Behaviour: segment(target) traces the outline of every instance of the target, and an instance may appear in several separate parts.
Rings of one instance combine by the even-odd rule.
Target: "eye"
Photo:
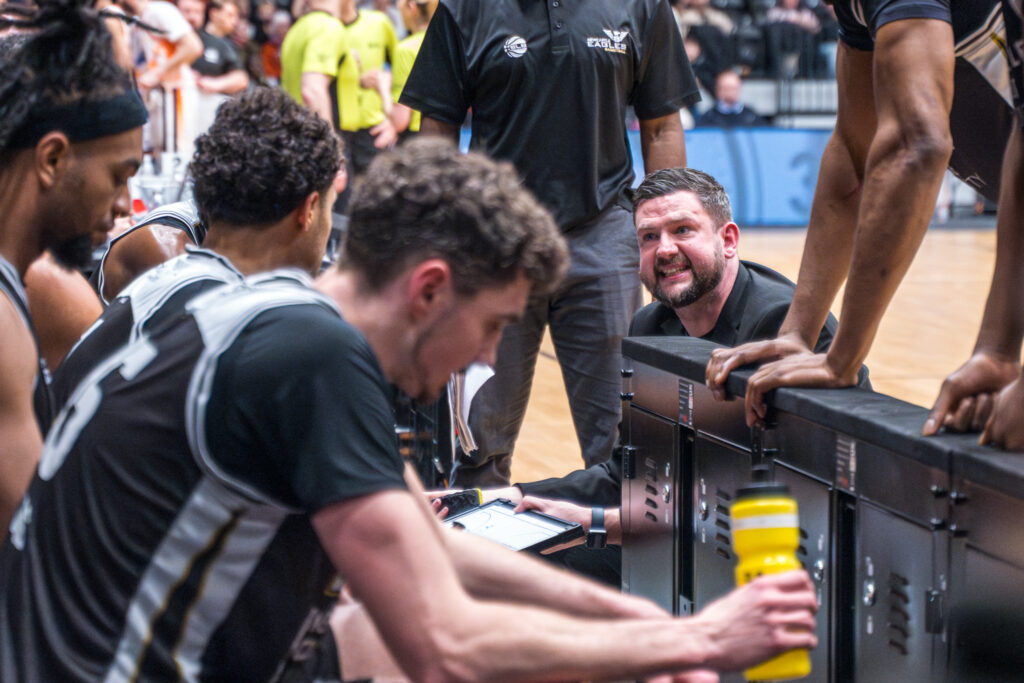
[[[649,242],[657,240],[657,234],[650,232],[646,232],[641,235],[641,242]]]

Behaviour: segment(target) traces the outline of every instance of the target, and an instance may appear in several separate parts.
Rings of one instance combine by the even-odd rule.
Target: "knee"
[[[909,172],[925,172],[946,168],[953,150],[953,144],[946,114],[938,117],[922,113],[903,118],[886,133],[882,133],[881,150],[888,157],[896,161]]]

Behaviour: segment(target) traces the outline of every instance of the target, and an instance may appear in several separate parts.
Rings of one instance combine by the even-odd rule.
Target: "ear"
[[[299,230],[303,232],[309,230],[313,224],[316,213],[319,207],[321,198],[319,191],[315,191],[305,197],[295,211],[296,220]]]
[[[730,221],[720,228],[720,233],[723,245],[723,253],[726,258],[735,258],[738,252],[739,229],[736,223]]]
[[[47,190],[56,186],[69,167],[72,153],[70,142],[64,133],[57,131],[53,131],[43,136],[35,147],[35,172],[42,189]]]
[[[407,294],[414,320],[419,320],[449,300],[452,294],[452,275],[450,267],[447,262],[439,258],[431,258],[416,264],[412,269],[408,277]]]

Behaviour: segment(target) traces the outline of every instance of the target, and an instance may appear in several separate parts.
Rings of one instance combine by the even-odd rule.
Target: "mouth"
[[[660,264],[657,270],[659,280],[669,282],[674,282],[682,279],[685,274],[691,270],[690,264],[680,261]]]

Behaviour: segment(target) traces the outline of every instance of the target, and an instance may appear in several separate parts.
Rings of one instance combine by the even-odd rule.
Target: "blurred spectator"
[[[704,56],[710,66],[712,73],[716,73],[732,64],[732,50],[729,39],[735,28],[734,22],[726,12],[710,6],[709,0],[676,0],[673,4],[673,11],[680,30],[684,38],[692,38],[699,43]]]
[[[111,35],[111,46],[113,55],[117,63],[130,72],[135,66],[133,59],[128,27],[124,19],[124,10],[112,0],[96,0],[93,6],[98,12],[102,12],[105,16],[104,22]]]
[[[261,46],[255,39],[256,30],[246,17],[240,17],[236,27],[230,37],[237,51],[243,67],[249,76],[250,82],[258,84],[266,84],[262,66]]]
[[[382,12],[370,9],[358,9],[355,0],[341,0],[339,17],[343,25],[349,49],[354,53],[359,67],[358,108],[358,124],[353,128],[345,125],[341,126],[351,174],[358,176],[364,172],[379,150],[393,145],[398,136],[389,117],[392,109],[391,84],[391,72],[384,67],[393,63],[397,40],[391,20]],[[343,207],[347,193],[339,201]]]
[[[779,78],[813,77],[819,74],[817,54],[821,24],[816,14],[810,9],[802,4],[802,0],[776,0],[776,5],[767,11],[764,22],[765,39],[769,74]]]
[[[398,43],[395,53],[392,69],[393,74],[392,93],[393,104],[390,116],[395,129],[403,138],[419,131],[421,116],[419,112],[399,103],[398,100],[420,48],[428,25],[438,5],[438,0],[399,0],[399,8],[404,26],[409,31],[409,36]]]
[[[174,151],[182,158],[190,158],[195,134],[196,89],[192,71],[188,67],[203,53],[202,43],[197,34],[175,5],[164,0],[119,0],[124,10],[161,33],[138,29],[134,32],[141,49],[143,66],[137,78],[137,83],[150,112],[150,145],[163,151]],[[161,125],[167,111],[174,111],[181,115],[166,118],[175,122],[175,131],[163,131]]]
[[[206,25],[198,32],[203,45],[203,55],[191,65],[197,74],[197,85],[201,93],[231,95],[246,89],[249,83],[249,78],[243,66],[232,38],[240,20],[240,9],[237,0],[210,0]],[[195,2],[195,0],[182,0],[186,2]]]
[[[406,37],[412,31],[404,25],[402,14],[398,6],[402,0],[361,0],[359,3],[360,8],[372,9],[384,13],[390,19],[398,39]]]
[[[267,40],[263,42],[260,48],[261,63],[263,76],[267,85],[279,85],[281,77],[281,66],[280,51],[284,38],[292,24],[292,18],[286,10],[276,10],[270,20],[265,26],[267,34]]]
[[[716,71],[705,55],[699,42],[694,37],[686,37],[684,40],[684,47],[694,73],[701,88],[708,91],[712,90],[715,81]]]
[[[237,0],[209,0],[206,25],[198,32],[204,48],[203,55],[193,63],[199,94],[197,100],[197,131],[204,132],[212,125],[218,107],[227,97],[243,91],[249,86],[249,75],[244,68],[237,50],[231,38],[239,23],[240,8]]]
[[[740,76],[734,70],[726,70],[719,74],[715,83],[715,105],[701,116],[697,122],[698,126],[727,128],[765,126],[769,125],[766,119],[745,106],[742,100],[742,85]]]
[[[181,14],[195,31],[199,32],[202,28],[205,22],[206,5],[205,0],[177,0],[177,6]]]

